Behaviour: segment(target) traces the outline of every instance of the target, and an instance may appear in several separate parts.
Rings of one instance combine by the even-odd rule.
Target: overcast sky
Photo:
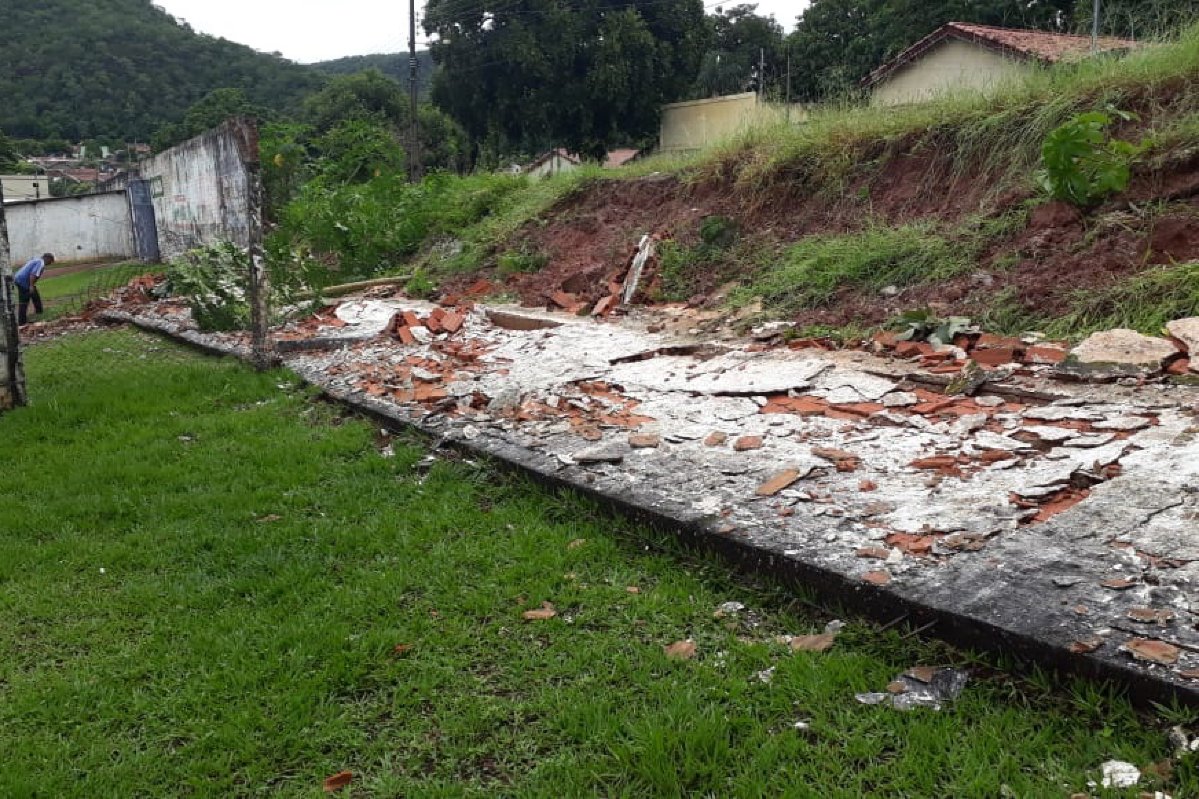
[[[407,48],[408,22],[407,3],[402,0],[339,0],[335,3],[297,2],[293,0],[154,0],[178,19],[188,22],[195,30],[248,45],[263,52],[278,52],[295,61],[307,63],[351,55],[399,51]],[[789,31],[800,9],[807,5],[806,0],[758,0],[758,13],[772,15]],[[424,0],[417,0],[418,19]],[[418,26],[418,41],[423,41],[423,35]],[[704,0],[704,5],[712,7],[712,0]]]

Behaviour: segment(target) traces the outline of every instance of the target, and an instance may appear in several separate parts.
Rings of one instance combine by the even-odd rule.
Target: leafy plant
[[[1096,111],[1079,114],[1049,133],[1042,147],[1043,168],[1038,174],[1038,182],[1054,198],[1081,207],[1093,206],[1109,195],[1122,191],[1128,186],[1131,176],[1131,164],[1142,148],[1129,142],[1110,138],[1106,132],[1115,117],[1125,120],[1134,119],[1133,115],[1110,108],[1110,113]]]
[[[935,346],[951,343],[957,335],[978,332],[978,328],[972,324],[968,317],[953,316],[943,319],[936,316],[927,310],[906,311],[897,319],[903,330],[895,338],[900,341],[926,341]]]
[[[246,296],[246,281],[250,265],[248,253],[232,242],[223,242],[192,250],[168,264],[167,275],[172,294],[186,298],[199,329],[206,331],[220,331],[244,329],[248,326],[250,311]]]

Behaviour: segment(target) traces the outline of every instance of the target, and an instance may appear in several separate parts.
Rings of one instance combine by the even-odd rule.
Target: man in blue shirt
[[[42,300],[37,290],[36,285],[43,273],[44,269],[56,262],[52,253],[45,253],[39,258],[32,259],[19,269],[14,277],[18,290],[18,325],[25,325],[27,321],[27,311],[28,305],[32,300],[36,314],[40,315],[44,311]]]

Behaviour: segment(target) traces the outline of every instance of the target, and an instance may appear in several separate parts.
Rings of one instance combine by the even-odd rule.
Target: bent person
[[[46,267],[52,265],[55,260],[53,254],[45,253],[39,258],[30,259],[13,277],[18,289],[18,325],[25,325],[27,321],[27,314],[28,304],[32,301],[36,314],[40,315],[44,311],[42,300],[36,286]]]

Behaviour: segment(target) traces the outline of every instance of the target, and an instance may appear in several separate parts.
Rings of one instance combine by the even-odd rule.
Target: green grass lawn
[[[320,796],[322,779],[343,769],[353,771],[352,796],[531,796],[1062,797],[1081,790],[1109,757],[1145,766],[1168,756],[1164,719],[1144,718],[1093,685],[1021,681],[980,667],[961,699],[943,711],[899,711],[855,703],[854,692],[881,690],[899,671],[914,664],[969,663],[968,656],[852,620],[827,653],[790,653],[774,636],[817,632],[829,618],[801,610],[784,591],[731,577],[721,563],[677,551],[666,537],[613,518],[573,495],[555,495],[477,463],[429,459],[417,442],[395,441],[393,458],[381,455],[375,429],[312,400],[285,371],[256,375],[233,361],[203,358],[141,333],[108,332],[38,345],[26,352],[32,406],[0,417],[4,483],[0,522],[0,797]],[[1199,776],[1190,760],[1179,763],[1167,786],[1175,797],[1199,795]],[[668,660],[662,646],[690,636],[699,648],[693,661]],[[729,599],[748,604],[757,624],[712,615]],[[554,602],[557,618],[525,622],[522,611]],[[753,675],[777,667],[768,685]]]

